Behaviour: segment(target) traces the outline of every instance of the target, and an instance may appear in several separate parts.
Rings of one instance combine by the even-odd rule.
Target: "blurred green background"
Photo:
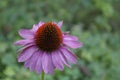
[[[40,20],[45,21],[58,21],[56,22],[63,20],[64,22],[62,29],[64,31],[70,31],[70,34],[77,36],[78,36],[80,41],[85,45],[81,48],[76,50],[73,50],[78,57],[78,65],[72,65],[71,69],[65,67],[64,71],[61,71],[55,70],[54,75],[46,75],[45,78],[47,80],[120,80],[120,0],[0,0],[0,80],[41,80],[39,75],[34,72],[30,72],[28,69],[24,69],[23,64],[24,63],[18,63],[17,61],[17,57],[18,53],[16,52],[19,47],[16,47],[13,43],[21,38],[18,34],[18,30],[24,28],[28,28],[28,29],[32,28],[33,24],[37,24]]]

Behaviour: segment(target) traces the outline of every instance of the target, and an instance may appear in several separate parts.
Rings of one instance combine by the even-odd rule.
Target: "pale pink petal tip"
[[[61,22],[57,22],[59,23],[57,24],[60,29],[63,23],[63,21],[59,21]]]
[[[32,30],[34,33],[38,30],[39,27],[42,27],[40,26],[44,24],[45,23],[41,21],[37,24],[34,24]]]

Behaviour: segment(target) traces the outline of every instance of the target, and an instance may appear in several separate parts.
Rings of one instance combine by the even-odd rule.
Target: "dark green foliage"
[[[120,31],[119,33],[120,27],[120,0],[0,0],[0,80],[40,80],[40,75],[36,74],[35,72],[31,72],[27,69],[24,69],[23,64],[24,63],[18,63],[17,60],[17,52],[16,52],[19,47],[16,47],[14,44],[15,41],[21,39],[19,35],[18,34],[18,30],[22,28],[32,28],[32,24],[37,24],[40,20],[45,21],[57,21],[63,20],[64,22],[62,29],[64,31],[70,31],[70,34],[78,36],[80,41],[85,45],[81,48],[76,50],[72,50],[75,52],[78,57],[78,63],[77,65],[73,65],[71,69],[65,67],[64,71],[60,71],[56,70],[55,71],[54,75],[46,75],[46,80],[120,80],[120,75],[119,77],[120,71]]]

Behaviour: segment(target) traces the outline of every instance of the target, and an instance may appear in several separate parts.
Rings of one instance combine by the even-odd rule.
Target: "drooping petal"
[[[29,59],[33,54],[36,50],[36,46],[32,46],[26,49],[20,54],[18,58],[18,62],[23,62]]]
[[[62,47],[60,48],[62,52],[66,58],[66,59],[72,63],[76,64],[77,61],[75,56],[71,51],[64,47]]]
[[[29,58],[29,59],[25,61],[24,66],[26,68],[28,68],[30,65],[30,59],[32,58]]]
[[[57,54],[60,56],[60,57],[63,63],[70,68],[71,67],[68,62],[66,58],[62,52],[60,51],[61,52]]]
[[[48,71],[49,67],[48,69],[49,59],[48,60],[49,56],[48,58],[49,53],[48,56],[46,52],[43,53],[42,62],[42,66],[45,73],[48,73],[49,69]]]
[[[19,46],[23,45],[22,46],[27,44],[35,42],[31,39],[32,40],[28,39],[23,39],[25,40],[20,40],[15,42],[15,45]]]
[[[28,68],[29,67],[32,72],[35,68],[36,68],[38,59],[39,59],[40,53],[39,55],[39,51],[37,51],[33,53],[35,55],[32,55],[29,59],[25,61],[24,66],[26,68]]]
[[[60,57],[60,55],[57,55],[61,53],[59,51],[55,51],[51,53],[52,55],[52,59],[54,66],[60,70],[63,70],[64,68],[64,66]]]
[[[37,61],[39,57],[39,51],[38,51],[34,53],[34,56],[33,54],[30,60],[30,66],[29,67],[31,71],[35,70],[35,69],[37,62]]]
[[[55,67],[52,60],[52,55],[50,53],[49,58],[49,73],[52,74],[53,74]]]
[[[42,72],[43,68],[42,67],[42,63],[43,51],[40,51],[39,49],[39,57],[37,61],[35,69],[38,74]]]
[[[47,54],[45,52],[43,53],[42,62],[42,66],[45,73],[48,73],[48,67],[46,66],[50,66],[47,64],[49,63],[48,58],[49,58]]]
[[[34,35],[32,31],[30,30],[25,29],[21,29],[20,31],[19,29],[19,35],[23,38],[27,39],[31,39],[34,38]]]
[[[57,24],[60,29],[63,23],[63,21],[59,21],[61,22],[57,22],[59,23]]]
[[[64,44],[69,47],[72,48],[76,49],[77,48],[81,47],[82,45],[82,43],[78,41],[72,40],[64,40],[63,38],[63,44]]]
[[[45,73],[49,73],[52,74],[54,70],[54,66],[52,62],[51,55],[52,54],[44,52],[42,59],[42,66]]]

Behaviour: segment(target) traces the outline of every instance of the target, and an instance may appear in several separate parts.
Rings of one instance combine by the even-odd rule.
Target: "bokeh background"
[[[0,80],[41,80],[39,75],[34,72],[30,72],[28,69],[24,69],[23,64],[24,63],[18,63],[17,61],[17,57],[18,53],[16,52],[19,47],[14,46],[14,42],[22,38],[18,35],[18,30],[22,28],[28,28],[28,29],[32,28],[33,24],[37,24],[40,20],[47,22],[48,21],[58,21],[56,22],[63,20],[64,22],[62,29],[64,31],[68,31],[73,35],[78,36],[80,41],[85,45],[81,48],[76,50],[73,50],[78,57],[78,64],[76,65],[72,65],[71,69],[65,67],[64,71],[61,71],[55,70],[54,75],[46,75],[45,78],[47,80],[120,80],[120,0],[0,0]]]

